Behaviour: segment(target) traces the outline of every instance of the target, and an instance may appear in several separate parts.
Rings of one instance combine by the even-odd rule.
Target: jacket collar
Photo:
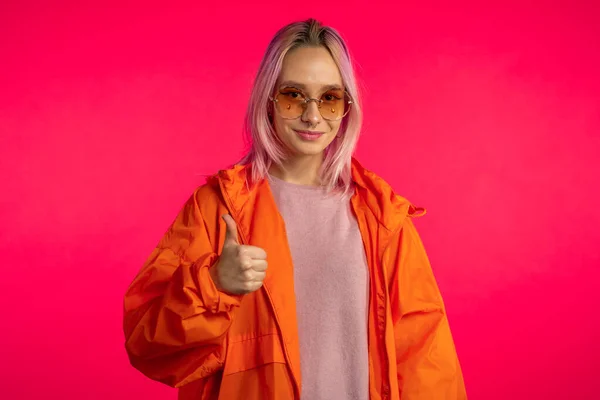
[[[358,196],[359,203],[365,206],[373,215],[378,222],[389,231],[394,232],[401,227],[406,217],[416,217],[424,215],[427,211],[423,208],[416,207],[405,198],[396,194],[390,185],[377,175],[363,167],[356,158],[352,158],[351,168],[353,181],[355,188],[354,196]],[[220,171],[214,178],[218,179],[222,190],[234,209],[240,211],[245,207],[249,199],[256,194],[256,187],[250,188],[247,183],[247,176],[250,170],[249,165],[234,165],[232,168]],[[261,186],[265,182],[259,182],[256,186]]]

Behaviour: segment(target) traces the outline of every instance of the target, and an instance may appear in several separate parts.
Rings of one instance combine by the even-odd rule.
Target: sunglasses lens
[[[323,118],[327,120],[338,120],[344,117],[349,110],[350,105],[349,98],[345,92],[341,90],[329,90],[321,96],[321,102],[320,111]]]
[[[276,97],[276,104],[277,110],[282,117],[288,119],[292,119],[300,117],[303,113],[304,109],[305,98],[301,92],[295,89],[283,89]]]

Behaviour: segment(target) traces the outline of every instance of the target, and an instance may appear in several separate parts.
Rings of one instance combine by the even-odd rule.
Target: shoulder
[[[204,204],[209,203],[216,202],[220,200],[220,190],[218,180],[214,177],[217,175],[212,175],[207,178],[206,182],[203,183],[196,187],[191,196],[197,204]]]
[[[398,194],[389,183],[376,173],[364,167],[357,159],[353,158],[352,163],[352,176],[360,202],[370,209],[380,222],[390,230],[395,230],[404,225],[408,218],[413,218],[422,216],[426,214],[426,209],[416,205],[406,198]]]
[[[226,169],[222,169],[211,175],[206,176],[206,181],[195,189],[190,197],[189,201],[198,207],[203,214],[209,213],[222,212],[226,204],[226,199],[230,201],[238,202],[246,197],[250,194],[247,177],[250,173],[250,169],[248,165],[235,165]]]

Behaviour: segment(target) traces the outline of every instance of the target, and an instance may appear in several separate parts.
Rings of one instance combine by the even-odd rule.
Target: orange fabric
[[[291,254],[286,239],[284,223],[278,212],[266,180],[249,189],[246,182],[247,167],[237,166],[212,177],[192,195],[126,292],[124,303],[124,329],[127,351],[132,365],[148,377],[179,389],[179,399],[212,399],[297,399],[301,383],[299,351]],[[356,191],[351,201],[363,239],[370,271],[369,348],[370,398],[374,400],[466,400],[462,374],[442,300],[426,254],[411,218],[425,213],[393,192],[385,182],[353,160],[352,168]],[[232,296],[218,291],[207,272],[217,259],[223,244],[226,228],[220,216],[229,212],[237,223],[241,243],[262,247],[268,254],[269,268],[262,289],[244,296]]]

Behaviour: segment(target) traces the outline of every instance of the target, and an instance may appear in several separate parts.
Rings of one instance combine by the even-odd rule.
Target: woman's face
[[[286,145],[292,156],[310,156],[321,155],[330,143],[335,139],[341,124],[341,120],[324,119],[319,109],[317,102],[313,101],[308,103],[299,117],[295,119],[285,119],[290,115],[281,115],[291,108],[286,101],[293,102],[296,98],[329,99],[339,102],[339,95],[343,93],[344,86],[340,73],[333,59],[327,50],[322,47],[300,47],[287,53],[284,59],[281,72],[275,88],[274,96],[278,95],[282,101],[274,104],[274,108],[281,107],[283,112],[273,109],[273,120],[275,131],[282,142]],[[332,107],[326,107],[324,102],[322,106],[324,114],[338,112]]]

